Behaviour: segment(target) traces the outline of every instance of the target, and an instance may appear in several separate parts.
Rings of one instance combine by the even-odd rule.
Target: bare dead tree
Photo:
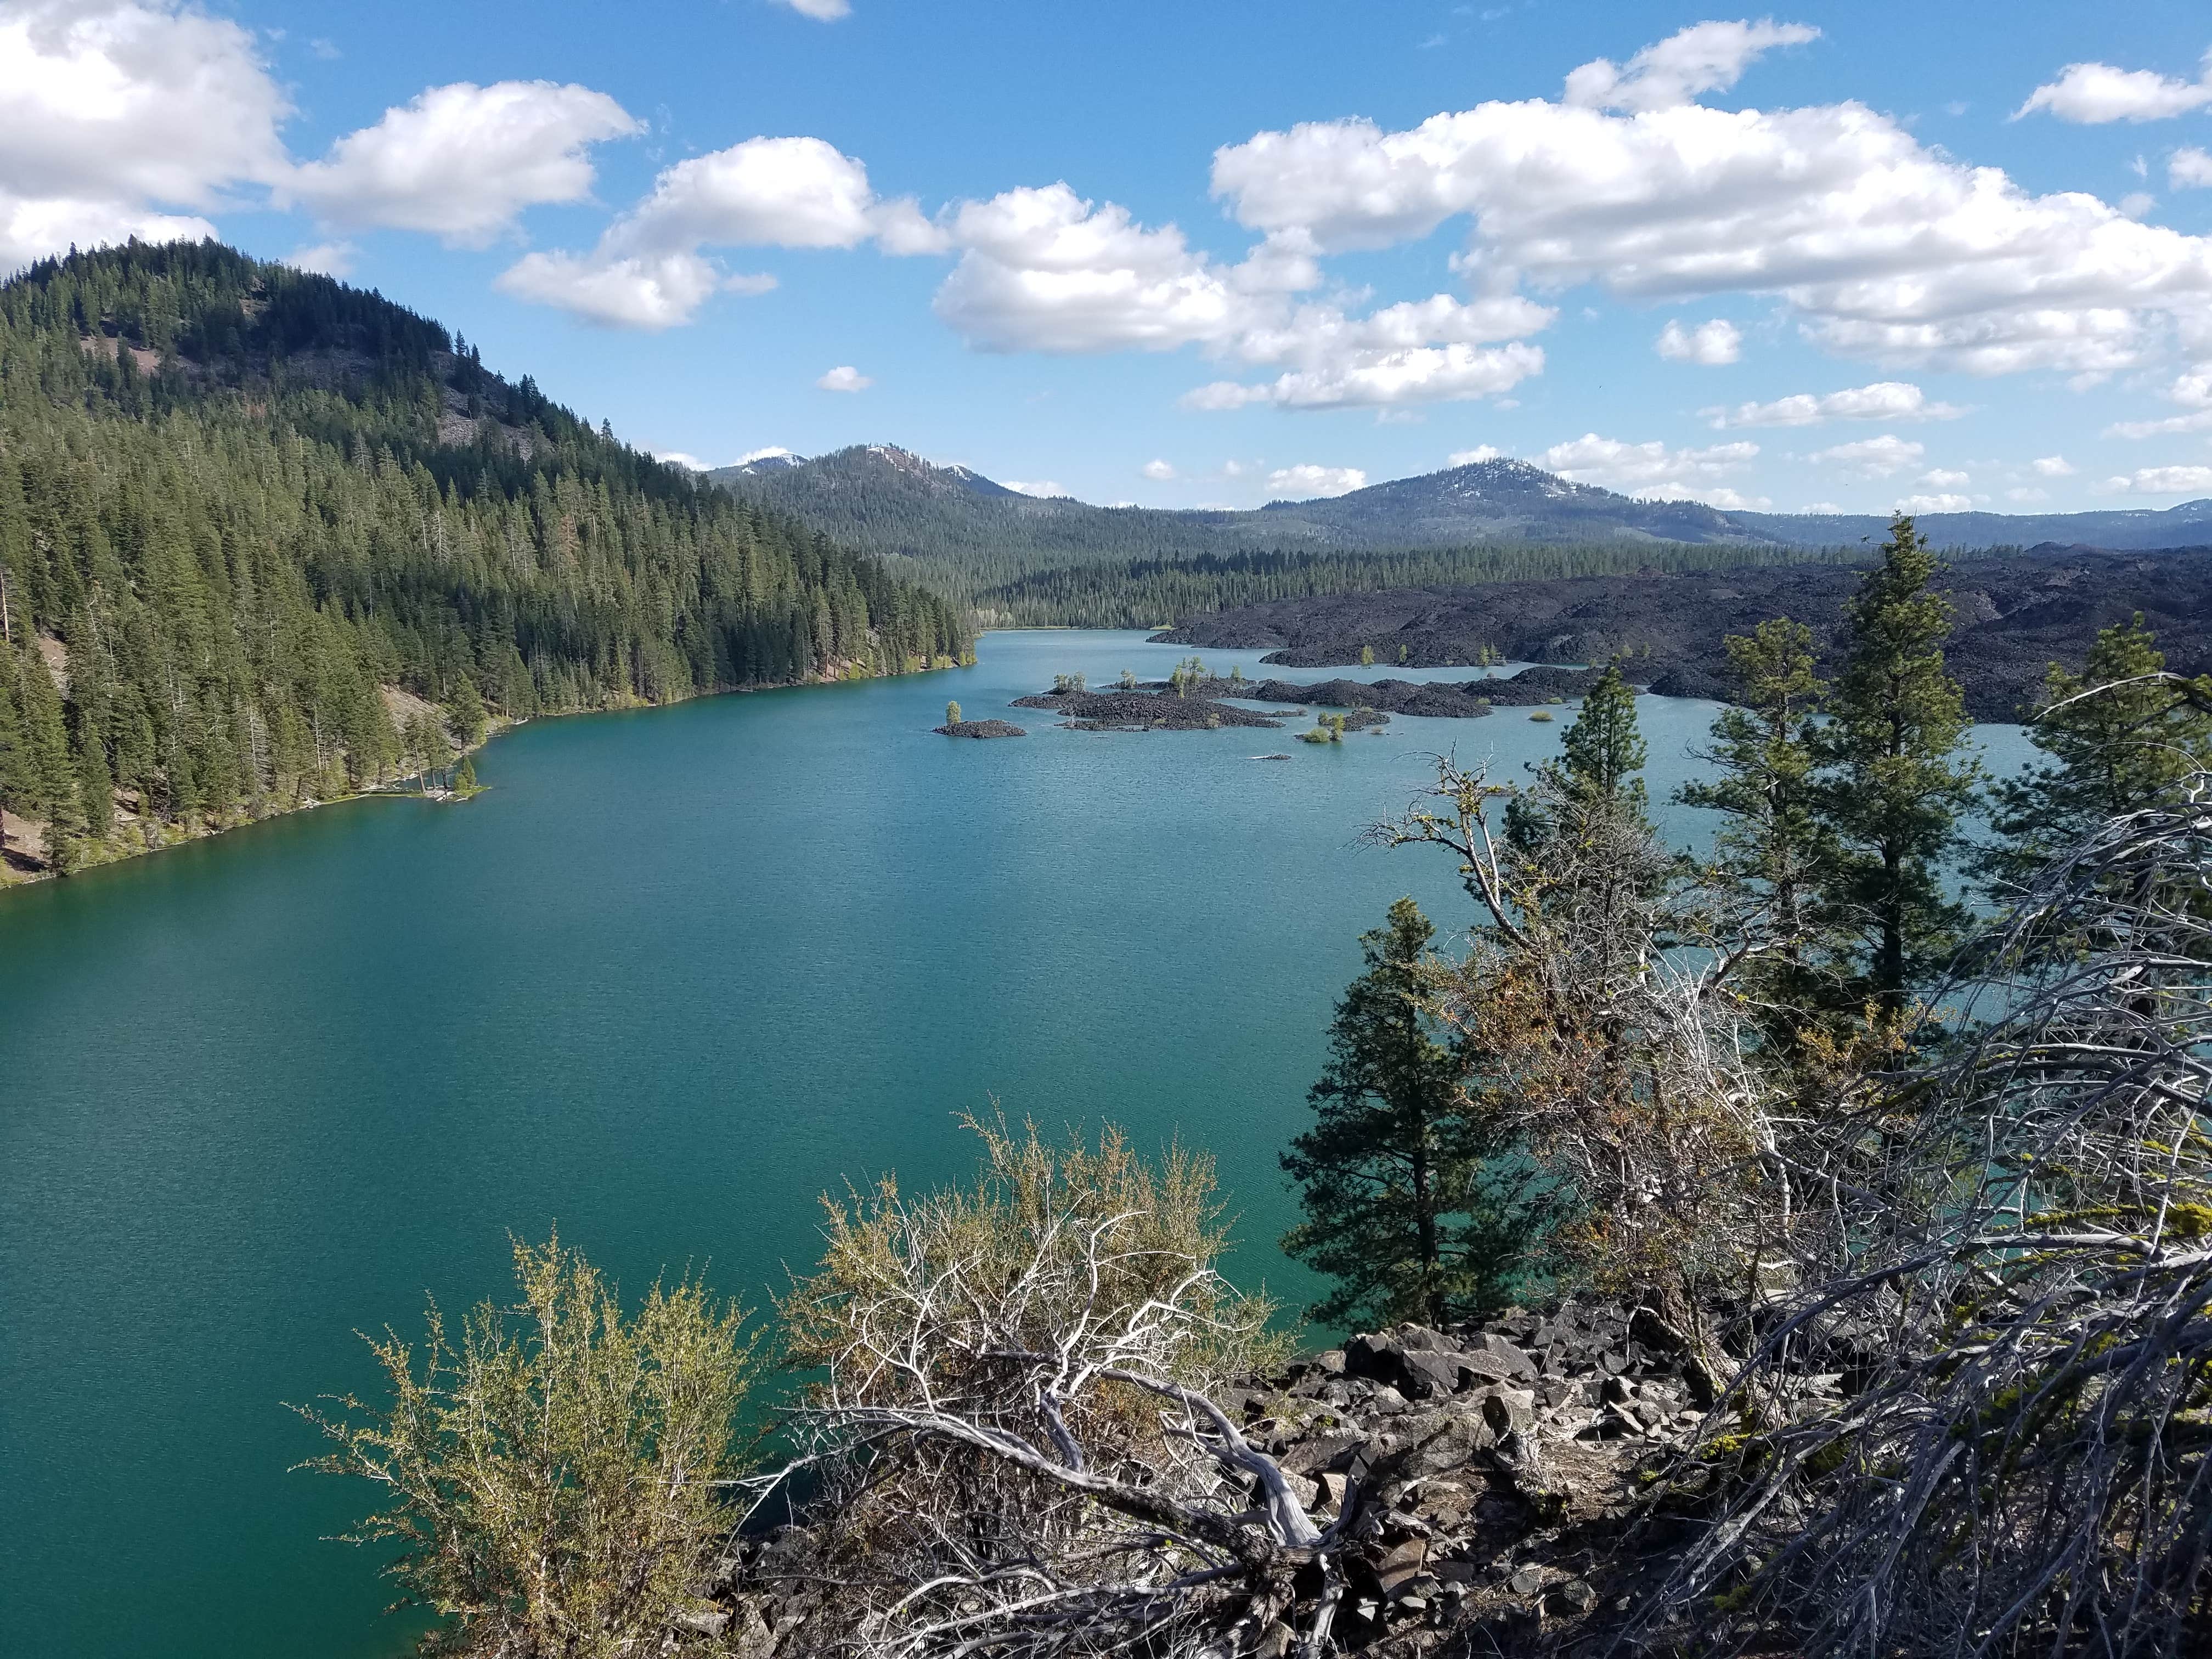
[[[1790,1224],[1769,1085],[1758,1074],[1751,1023],[1729,982],[1747,936],[1716,927],[1711,896],[1687,882],[1641,816],[1577,799],[1547,778],[1522,790],[1492,783],[1485,771],[1442,758],[1427,798],[1399,820],[1370,829],[1368,839],[1386,846],[1426,845],[1450,853],[1481,917],[1462,961],[1446,965],[1431,980],[1436,1012],[1468,1037],[1479,1064],[1468,1085],[1472,1103],[1513,1140],[1571,1183],[1585,1217],[1574,1240],[1588,1265],[1659,1300],[1668,1316],[1696,1324],[1699,1292],[1755,1269],[1765,1236]],[[1534,848],[1517,844],[1502,822],[1509,801],[1561,827]]]
[[[1803,1233],[1826,1250],[1806,1261],[1808,1289],[1784,1310],[1735,1391],[1752,1433],[1719,1443],[1738,1480],[1660,1606],[1710,1607],[1717,1587],[1737,1629],[1787,1625],[1813,1655],[2090,1653],[2135,1659],[2202,1650],[2212,1597],[2212,778],[2200,775],[2179,801],[2115,820],[2047,870],[1942,1000],[1984,1020],[1976,1034],[1919,1071],[1880,1081],[1820,1146],[1798,1142],[1810,1185],[1826,1183],[1834,1224]],[[1806,1372],[1840,1360],[1856,1372],[1843,1403],[1815,1407],[1801,1389]]]
[[[783,1302],[799,1357],[825,1370],[793,1425],[825,1488],[808,1509],[839,1593],[836,1647],[906,1659],[928,1655],[1244,1654],[1264,1647],[1322,1655],[1343,1589],[1335,1549],[1358,1505],[1319,1525],[1280,1468],[1211,1397],[1215,1384],[1265,1358],[1267,1304],[1233,1291],[1212,1265],[1218,1239],[1203,1219],[1211,1174],[1187,1158],[1152,1178],[1110,1135],[1097,1153],[1051,1152],[988,1133],[994,1170],[981,1193],[906,1200],[890,1188],[836,1211],[823,1270]]]

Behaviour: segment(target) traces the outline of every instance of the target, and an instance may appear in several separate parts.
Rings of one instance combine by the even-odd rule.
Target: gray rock
[[[1492,1333],[1484,1332],[1462,1342],[1462,1349],[1471,1362],[1480,1357],[1486,1357],[1503,1363],[1508,1369],[1505,1374],[1527,1378],[1534,1378],[1539,1374],[1535,1363],[1525,1351],[1515,1344]]]
[[[680,1613],[674,1620],[679,1627],[708,1638],[720,1638],[732,1624],[732,1613],[720,1607]]]
[[[1534,1395],[1529,1390],[1498,1388],[1486,1390],[1482,1397],[1482,1408],[1486,1422],[1499,1440],[1516,1431],[1527,1435],[1534,1429]]]
[[[1413,1580],[1421,1574],[1426,1558],[1429,1540],[1415,1536],[1406,1540],[1389,1551],[1376,1565],[1376,1580],[1385,1594],[1391,1595],[1410,1589]]]
[[[1594,1588],[1584,1579],[1574,1578],[1559,1586],[1554,1593],[1563,1612],[1578,1615],[1589,1613],[1595,1607],[1597,1597]]]

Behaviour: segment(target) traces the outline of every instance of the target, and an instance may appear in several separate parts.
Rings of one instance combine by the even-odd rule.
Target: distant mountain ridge
[[[1887,517],[1877,514],[1788,514],[1716,509],[1696,502],[1644,501],[1562,477],[1522,461],[1498,458],[1379,483],[1328,499],[1273,501],[1253,510],[1176,510],[1098,507],[1066,497],[1032,498],[963,466],[939,466],[896,446],[869,444],[811,459],[782,455],[708,472],[712,483],[805,518],[832,536],[868,550],[969,572],[976,581],[1014,580],[1029,570],[1111,558],[1182,558],[1253,550],[1399,550],[1504,542],[1532,544],[1668,543],[1737,549],[1851,547],[1887,532]],[[2135,551],[2212,544],[2212,499],[2173,507],[2022,515],[1975,512],[1924,514],[1917,522],[1939,548],[1960,549],[2057,543]]]

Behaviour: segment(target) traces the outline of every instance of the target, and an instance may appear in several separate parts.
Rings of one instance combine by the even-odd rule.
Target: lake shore
[[[370,799],[416,799],[456,805],[481,792],[420,787],[418,775],[410,772],[356,791],[325,798],[313,797],[218,817],[166,822],[142,816],[118,797],[115,808],[115,828],[106,838],[80,840],[73,874],[167,851],[282,817]],[[662,700],[630,699],[588,708],[566,709],[520,718],[489,717],[483,734],[473,744],[453,744],[456,759],[481,751],[495,738],[527,724],[580,715],[674,707],[704,698],[842,684],[852,678],[891,678],[938,672],[958,665],[939,662],[896,676],[852,676],[844,664],[809,678],[771,685],[720,686]],[[52,869],[40,850],[46,825],[0,810],[0,894],[61,878]],[[386,702],[416,712],[435,707],[396,687],[384,687]]]

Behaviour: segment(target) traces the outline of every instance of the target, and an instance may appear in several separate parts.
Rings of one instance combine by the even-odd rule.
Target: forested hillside
[[[382,298],[210,243],[115,248],[39,263],[0,289],[0,803],[20,821],[3,853],[18,872],[37,860],[60,871],[389,780],[496,719],[675,699],[712,690],[914,670],[957,659],[971,645],[963,611],[770,507],[738,501],[592,428],[535,387],[491,374],[459,337]]]
[[[705,475],[741,497],[792,512],[842,540],[882,555],[901,571],[975,611],[983,626],[1150,627],[1259,600],[1407,586],[1717,567],[1807,557],[1808,552],[1732,532],[1723,516],[1691,503],[1644,503],[1566,482],[1519,463],[1492,460],[1363,490],[1335,500],[1274,503],[1257,512],[1103,508],[1065,497],[1033,499],[959,466],[939,466],[897,447],[872,444],[807,459],[781,455]]]
[[[896,446],[869,444],[809,459],[781,453],[706,475],[739,496],[789,511],[975,610],[984,625],[1142,626],[1182,623],[1206,612],[1275,599],[1486,582],[1860,559],[1888,532],[1887,517],[1723,512],[1695,502],[1638,500],[1498,456],[1322,499],[1275,501],[1253,511],[1102,508],[1069,497],[1030,498],[963,466],[939,466]],[[1926,515],[1917,521],[1936,546],[1948,550],[2014,549],[2047,541],[2135,550],[2203,545],[2212,501],[2163,511],[2133,510],[2025,517],[1984,513]]]
[[[1065,497],[1040,499],[1018,493],[962,467],[937,465],[895,446],[869,444],[788,464],[721,468],[703,476],[740,497],[792,513],[845,542],[896,561],[940,590],[962,599],[1050,567],[1122,563],[1145,557],[1189,558],[1222,546],[1220,529],[1244,514],[1100,507]]]
[[[1853,556],[1841,550],[1781,550],[1761,546],[1612,541],[1542,545],[1511,543],[1393,552],[1260,551],[1055,567],[984,589],[973,595],[978,614],[1015,627],[1058,623],[1122,628],[1161,626],[1268,601],[1398,590],[1425,590],[1558,577],[1693,572],[1759,563],[1842,563]]]

